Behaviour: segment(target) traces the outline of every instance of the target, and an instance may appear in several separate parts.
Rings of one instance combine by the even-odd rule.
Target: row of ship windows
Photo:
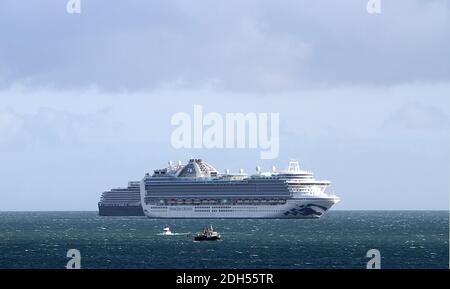
[[[102,195],[101,198],[108,199],[123,199],[128,200],[126,199],[135,200],[141,199],[141,196],[125,195]]]
[[[213,207],[211,208],[218,209],[228,209],[232,207],[229,206],[212,206]],[[195,208],[204,209],[210,209],[211,207],[211,206],[198,206]]]
[[[246,186],[236,187],[230,188],[222,186],[217,187],[203,186],[187,186],[183,187],[177,186],[153,186],[144,188],[147,194],[152,194],[160,192],[178,193],[195,192],[208,192],[212,193],[220,191],[225,191],[229,192],[232,190],[237,193],[247,191],[253,192],[257,191],[268,192],[266,191],[282,192],[294,188],[325,188],[328,186],[322,185],[292,185],[260,186]],[[137,195],[137,193],[132,193]]]
[[[249,199],[243,200],[239,199],[237,200],[158,200],[160,201],[152,200],[146,200],[146,204],[163,205],[172,205],[170,206],[177,205],[215,205],[219,204],[238,205],[252,204],[253,205],[257,204],[264,205],[274,205],[285,204],[287,200],[283,199],[276,200],[274,199],[255,199],[251,200]]]
[[[223,212],[248,212],[248,210],[196,210],[193,212],[197,213],[201,212],[200,213],[204,212],[206,213]],[[261,212],[284,212],[284,210],[258,210],[254,209],[254,211]]]
[[[232,181],[227,181],[225,182],[197,182],[193,183],[187,182],[157,182],[145,183],[145,187],[183,187],[202,187],[206,186],[211,187],[234,187],[239,186],[245,187],[252,186],[285,186],[286,182],[282,181],[274,182],[273,181],[269,182],[254,182]]]
[[[235,208],[229,207],[219,207],[213,206],[211,207],[195,207],[194,210],[197,211],[203,211],[210,212],[211,210],[215,211],[213,210],[229,209],[235,211],[240,211],[253,210],[257,210],[258,208],[254,206],[248,207],[250,206],[246,206],[234,207]],[[153,210],[159,210],[157,209],[166,210],[169,208],[166,206],[151,206],[150,209]],[[275,210],[269,210],[272,211],[277,211]]]
[[[263,209],[265,210],[259,209],[260,210],[256,209],[251,210],[247,209],[235,209],[233,210],[194,210],[194,213],[206,213],[223,212],[236,213],[253,211],[254,212],[284,212],[284,210],[271,210]],[[152,209],[152,213],[153,212],[167,213],[167,210],[157,209]]]
[[[119,207],[136,206],[140,206],[141,204],[140,202],[132,203],[124,203],[108,202],[100,202],[100,206],[106,206],[106,205],[110,207]]]

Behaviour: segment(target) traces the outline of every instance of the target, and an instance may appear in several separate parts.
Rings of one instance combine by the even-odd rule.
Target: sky
[[[166,166],[168,161],[202,158],[220,170],[254,172],[257,165],[268,171],[273,165],[282,170],[291,158],[299,160],[302,168],[314,172],[317,178],[333,181],[333,191],[343,199],[335,208],[345,210],[447,210],[449,205],[450,147],[450,0],[381,0],[381,14],[368,14],[365,0],[326,1],[250,0],[205,1],[187,0],[123,1],[81,0],[81,14],[67,14],[65,0],[0,1],[0,210],[95,210],[102,191],[126,185],[128,181],[141,179],[145,173]],[[175,127],[170,122],[174,114],[181,112],[193,115],[195,105],[202,105],[204,113],[278,113],[280,118],[279,153],[275,159],[260,159],[260,148],[222,149],[175,149],[170,140]]]

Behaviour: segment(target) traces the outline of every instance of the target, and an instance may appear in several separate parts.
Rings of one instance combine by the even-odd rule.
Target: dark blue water
[[[386,268],[449,268],[449,211],[331,211],[319,220],[154,220],[141,217],[98,217],[95,212],[0,212],[0,268],[64,268],[68,260],[66,253],[68,249],[74,248],[81,251],[81,268],[365,268],[368,259],[364,256],[368,250],[374,248],[381,251],[381,267]],[[211,223],[222,233],[222,240],[217,242],[193,242],[192,236],[158,236],[164,225],[170,225],[173,232],[196,232]]]

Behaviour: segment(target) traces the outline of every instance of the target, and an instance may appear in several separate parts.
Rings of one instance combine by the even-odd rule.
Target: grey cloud
[[[88,87],[94,85],[106,90],[151,90],[163,87],[196,88],[206,86],[227,90],[249,92],[269,92],[327,85],[388,85],[416,81],[444,81],[450,79],[450,15],[448,1],[428,1],[422,0],[384,1],[382,15],[369,15],[365,9],[365,1],[358,0],[340,1],[216,1],[121,1],[112,3],[108,1],[82,1],[82,15],[70,15],[65,12],[65,5],[56,1],[11,1],[2,1],[0,12],[0,34],[3,38],[0,44],[0,87],[6,88],[18,82],[30,86],[51,86],[66,89]]]

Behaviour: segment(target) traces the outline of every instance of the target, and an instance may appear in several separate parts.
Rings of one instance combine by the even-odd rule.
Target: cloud
[[[14,111],[10,109],[4,109],[0,111],[0,144],[5,143],[10,140],[16,137],[20,132],[23,126],[23,121],[21,117]]]
[[[45,107],[32,114],[21,114],[10,108],[0,110],[0,144],[16,146],[39,146],[43,145],[47,146],[64,145],[78,145],[83,143],[99,141],[114,138],[114,135],[119,134],[122,128],[119,122],[111,120],[108,116],[109,112],[108,108],[89,114],[73,113]]]
[[[0,30],[3,40],[0,44],[0,87],[4,88],[19,83],[32,87],[49,86],[65,89],[79,89],[95,85],[106,91],[147,91],[170,87],[196,89],[207,86],[215,89],[256,93],[277,92],[312,87],[351,85],[393,85],[411,82],[443,81],[450,79],[450,10],[447,1],[406,0],[385,1],[381,15],[370,15],[365,11],[366,1],[296,1],[292,0],[274,1],[179,1],[175,0],[110,2],[105,0],[84,1],[81,15],[70,15],[65,12],[65,6],[49,0],[26,2],[10,0],[2,2],[0,12]]]
[[[448,114],[442,110],[434,106],[413,102],[409,102],[390,114],[383,124],[383,128],[393,128],[411,130],[448,130],[450,127],[450,118]]]

